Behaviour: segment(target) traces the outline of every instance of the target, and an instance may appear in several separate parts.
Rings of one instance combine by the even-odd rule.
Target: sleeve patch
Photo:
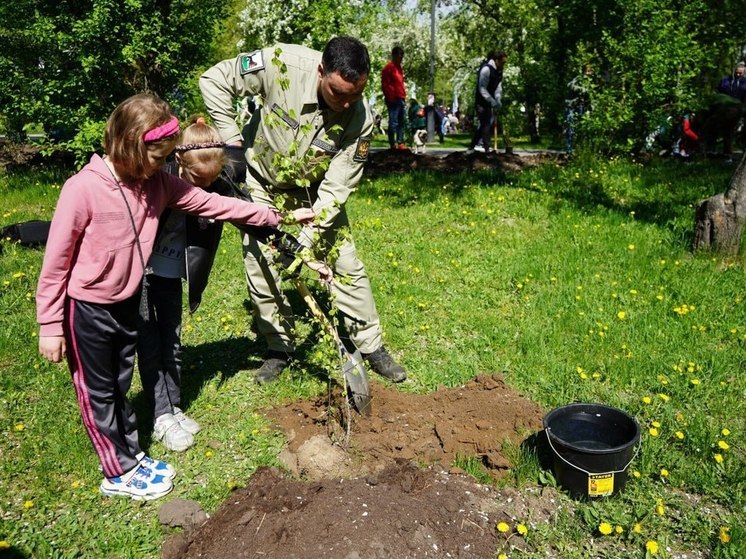
[[[251,73],[258,71],[264,68],[263,54],[261,50],[258,50],[251,53],[240,55],[240,72],[242,76]]]
[[[358,139],[358,140],[356,149],[353,158],[354,161],[359,162],[366,162],[370,148],[371,139],[368,137],[362,137]]]

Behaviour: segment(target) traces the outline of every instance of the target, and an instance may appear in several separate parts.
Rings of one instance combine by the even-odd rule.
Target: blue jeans
[[[387,102],[388,116],[388,137],[390,146],[393,147],[398,144],[404,143],[404,132],[405,102],[402,98],[391,103]]]

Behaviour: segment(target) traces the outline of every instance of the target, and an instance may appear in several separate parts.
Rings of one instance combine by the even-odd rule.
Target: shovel
[[[347,387],[348,397],[356,411],[365,416],[371,416],[371,396],[362,356],[357,348],[351,355],[342,342],[336,329],[314,298],[303,281],[296,276],[292,281],[314,316],[320,323],[325,331],[332,339],[337,347],[343,374]]]

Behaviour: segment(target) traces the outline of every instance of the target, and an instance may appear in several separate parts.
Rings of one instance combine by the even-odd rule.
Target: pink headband
[[[175,135],[179,132],[179,120],[173,115],[170,120],[163,124],[149,130],[143,135],[143,141],[147,143],[157,141]]]

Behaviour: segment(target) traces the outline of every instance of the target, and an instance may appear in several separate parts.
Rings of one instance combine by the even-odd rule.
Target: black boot
[[[267,353],[267,357],[255,375],[255,379],[258,384],[262,385],[270,383],[276,380],[285,368],[287,367],[289,359],[289,353],[271,350]]]
[[[407,377],[406,371],[398,364],[394,361],[393,357],[389,354],[383,345],[380,348],[369,354],[365,354],[364,356],[372,370],[393,382],[403,382]]]

